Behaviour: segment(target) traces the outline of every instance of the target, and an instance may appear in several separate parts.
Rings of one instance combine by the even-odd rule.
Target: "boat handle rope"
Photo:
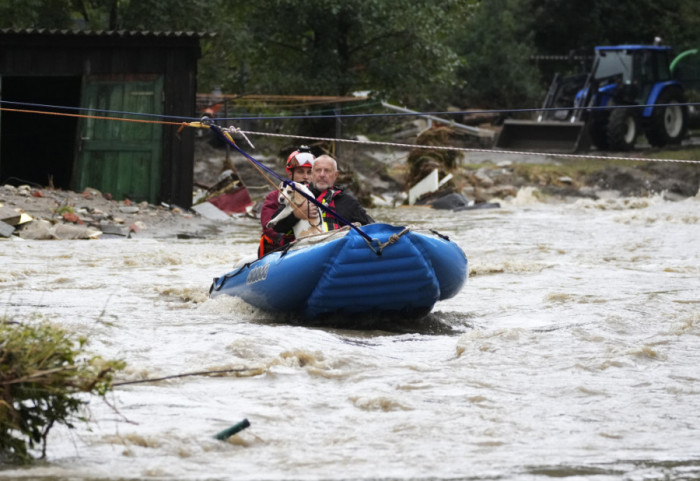
[[[254,261],[245,264],[233,272],[228,273],[222,276],[215,279],[210,288],[210,293],[213,291],[219,291],[223,286],[225,280],[234,277],[238,275],[245,269],[251,265]]]
[[[376,239],[372,239],[372,242],[368,242],[366,241],[368,245],[377,255],[381,255],[384,248],[399,241],[400,237],[412,230],[412,227],[405,227],[402,231],[396,234],[392,234],[385,243],[381,243]],[[450,241],[449,237],[433,229],[427,229],[432,233],[438,237],[446,241]],[[376,242],[377,246],[376,250],[372,243]]]
[[[430,232],[439,237],[449,242],[450,240],[450,238],[446,235],[442,234],[439,232],[433,229],[429,229]]]
[[[374,240],[358,227],[346,219],[329,206],[325,205],[312,196],[305,193],[298,188],[293,180],[286,179],[273,170],[264,165],[246,152],[237,146],[231,134],[241,134],[248,142],[252,147],[252,144],[239,128],[231,127],[222,127],[218,125],[211,119],[205,116],[200,121],[182,124],[183,127],[186,126],[198,128],[206,128],[212,130],[221,139],[249,160],[256,166],[276,178],[286,186],[289,186],[319,208],[330,214],[342,223],[351,227],[369,243]]]
[[[380,256],[386,247],[399,241],[400,237],[409,232],[411,229],[410,227],[406,227],[399,233],[393,234],[388,238],[386,242],[381,243],[378,239],[374,238],[369,241],[365,240],[368,246],[376,255]],[[374,244],[376,244],[376,249],[374,245]]]

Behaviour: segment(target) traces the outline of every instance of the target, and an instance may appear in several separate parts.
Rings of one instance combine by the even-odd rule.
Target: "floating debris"
[[[228,428],[221,431],[214,436],[215,439],[221,440],[225,440],[246,428],[250,426],[248,419],[244,419],[239,422]]]

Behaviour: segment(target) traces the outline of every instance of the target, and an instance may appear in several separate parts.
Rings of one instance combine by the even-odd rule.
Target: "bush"
[[[56,422],[73,428],[71,421],[75,414],[86,401],[79,399],[77,394],[88,393],[103,396],[111,387],[113,372],[126,367],[122,361],[106,361],[97,356],[89,357],[82,353],[87,341],[83,336],[73,340],[65,331],[46,322],[34,325],[19,324],[0,318],[0,462],[27,463],[33,459],[29,450],[40,443],[45,458],[47,434]]]

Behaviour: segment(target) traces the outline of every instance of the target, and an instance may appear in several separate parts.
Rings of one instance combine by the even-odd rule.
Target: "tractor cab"
[[[619,46],[617,47],[596,47],[595,52],[595,57],[592,70],[592,79],[597,85],[598,94],[605,97],[614,96],[617,103],[645,105],[654,85],[660,82],[671,80],[669,65],[670,47],[662,46]],[[605,98],[600,98],[596,104],[601,105],[609,105]]]

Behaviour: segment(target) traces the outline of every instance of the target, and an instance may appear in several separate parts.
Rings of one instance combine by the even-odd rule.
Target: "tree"
[[[71,14],[71,4],[70,0],[0,0],[0,28],[66,28],[72,25],[73,21]]]
[[[42,28],[104,30],[121,30],[201,31],[215,26],[213,21],[220,18],[218,14],[221,7],[221,0],[56,0],[0,0],[0,27],[9,28]]]
[[[247,65],[246,92],[283,94],[346,95],[359,90],[369,90],[379,97],[413,104],[426,102],[442,95],[453,85],[457,58],[444,41],[454,31],[470,3],[456,0],[368,0],[353,2],[342,0],[266,0],[240,3],[225,8],[239,10],[238,23],[244,23],[248,33],[245,44],[218,45],[236,52],[234,65]],[[204,83],[212,82],[207,73],[203,71]],[[241,38],[231,38],[231,43]]]
[[[679,51],[700,45],[700,3],[695,0],[637,0],[570,2],[547,0],[285,0],[0,0],[0,27],[110,29],[215,32],[215,37],[203,39],[198,81],[201,91],[209,91],[218,86],[228,93],[347,95],[357,91],[370,91],[377,99],[386,99],[419,109],[445,108],[449,99],[461,106],[498,107],[531,106],[539,104],[551,74],[541,79],[533,55],[566,55],[570,51],[591,52],[593,46],[614,43],[651,43],[656,35]]]
[[[458,71],[463,84],[456,91],[459,98],[454,102],[463,106],[472,105],[482,108],[506,108],[529,107],[540,100],[539,75],[530,58],[534,53],[531,18],[527,13],[527,3],[522,0],[490,0],[478,4],[473,14],[464,26],[463,35],[455,40],[455,50],[462,56],[462,65]]]
[[[534,41],[539,53],[544,54],[565,55],[571,50],[580,50],[591,52],[595,45],[630,44],[651,44],[657,36],[662,38],[665,44],[681,49],[695,47],[700,43],[700,4],[695,0],[621,0],[614,2],[603,0],[590,0],[586,2],[562,2],[558,0],[522,0],[532,4],[531,10],[534,15]]]
[[[674,46],[677,53],[687,49],[700,48],[700,3],[694,0],[682,0],[664,12],[665,14],[659,21],[659,35],[666,40],[668,44]]]
[[[116,23],[117,28],[121,28],[137,30],[166,31],[193,31],[197,32],[212,31],[225,23],[226,19],[220,17],[220,13],[223,3],[219,0],[135,0],[128,1],[106,0],[107,4],[113,3],[112,7],[118,16]],[[104,3],[106,1],[92,0],[99,3]]]

